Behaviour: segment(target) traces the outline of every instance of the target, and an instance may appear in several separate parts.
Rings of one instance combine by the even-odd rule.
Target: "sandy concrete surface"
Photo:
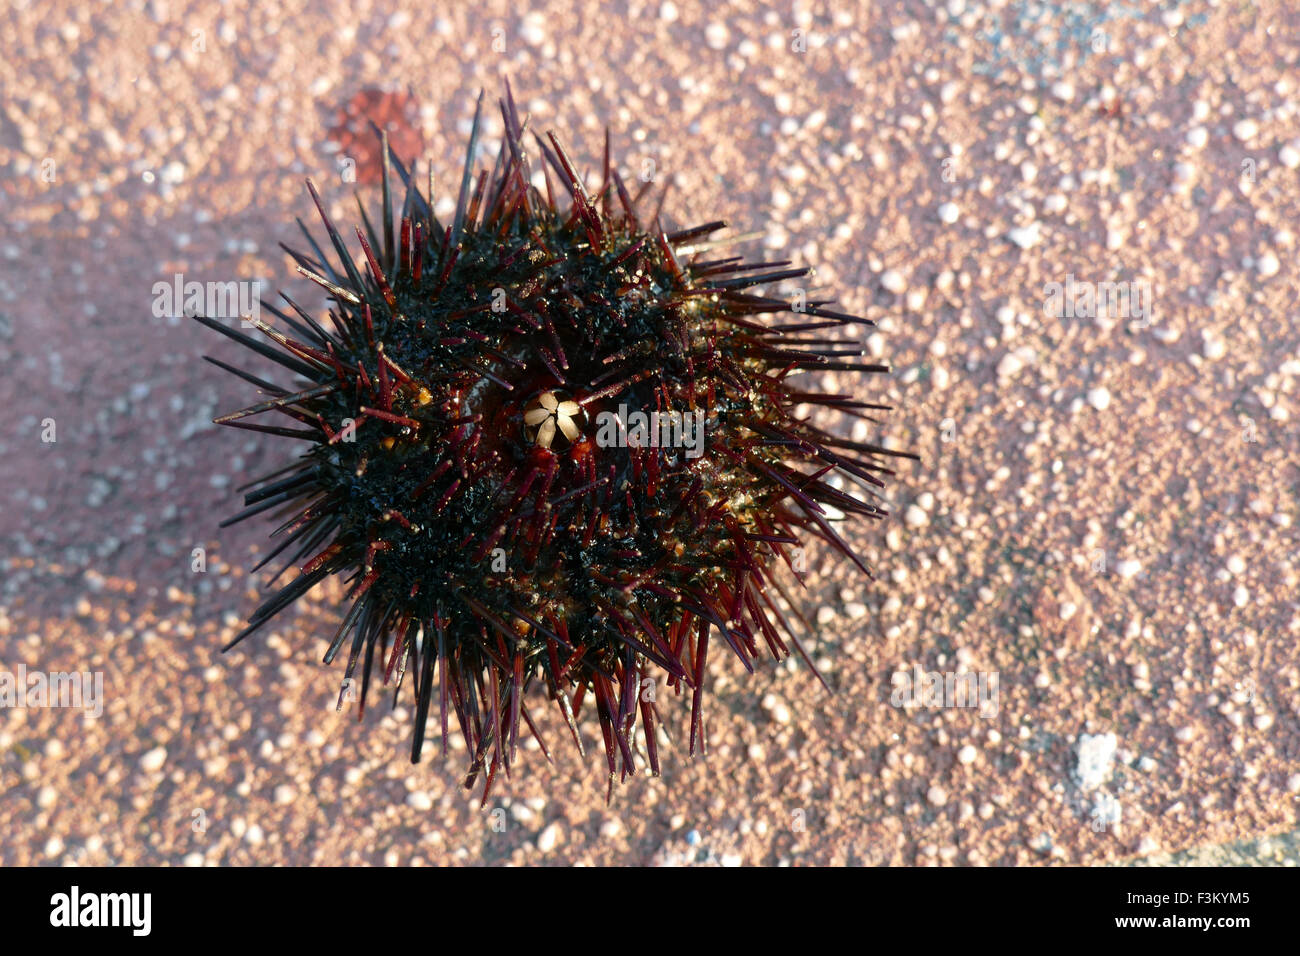
[[[7,0],[0,15],[0,587],[0,670],[102,674],[104,713],[13,705],[0,711],[0,864],[1101,864],[1253,842],[1296,829],[1300,781],[1299,433],[1296,234],[1300,221],[1300,12],[1289,2],[1029,3],[975,0],[808,3],[477,3]],[[340,222],[356,222],[344,155],[327,133],[364,87],[407,92],[439,186],[455,182],[478,89],[500,96],[506,74],[536,127],[558,130],[580,164],[595,169],[606,123],[625,172],[650,169],[673,184],[665,209],[680,224],[721,218],[818,271],[819,282],[880,325],[866,347],[893,363],[885,439],[922,454],[888,489],[895,519],[850,537],[880,573],[873,584],[827,554],[814,557],[807,604],[830,694],[796,666],[745,675],[736,660],[710,656],[709,758],[685,756],[686,701],[662,704],[674,741],[662,777],[619,784],[608,805],[594,714],[582,722],[590,757],[571,752],[558,717],[538,706],[555,763],[527,750],[484,807],[459,785],[464,753],[408,764],[408,714],[334,712],[341,670],[320,665],[341,592],[333,585],[227,656],[218,651],[254,607],[269,524],[216,528],[238,505],[236,486],[287,461],[285,444],[212,426],[213,416],[251,402],[249,388],[198,358],[235,352],[196,323],[153,316],[155,282],[258,279],[313,299],[279,248],[312,213],[302,180],[313,177]],[[897,699],[894,675],[996,675],[990,711]],[[1140,315],[1055,308],[1048,283],[1123,283]]]

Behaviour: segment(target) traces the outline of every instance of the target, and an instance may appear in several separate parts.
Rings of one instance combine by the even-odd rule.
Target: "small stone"
[[[890,269],[881,274],[880,280],[883,288],[894,294],[902,294],[906,289],[906,281],[900,272],[894,269]]]
[[[928,517],[923,509],[914,504],[908,506],[904,514],[904,521],[907,526],[913,528],[918,528],[923,526],[928,523]]]
[[[185,166],[176,160],[168,163],[160,170],[159,175],[160,180],[165,184],[174,186],[179,184],[183,181],[185,174]]]
[[[1279,149],[1278,156],[1279,160],[1286,168],[1294,170],[1300,166],[1300,149],[1289,143],[1284,145]]]
[[[1090,405],[1098,411],[1105,411],[1109,408],[1111,401],[1111,397],[1107,388],[1103,387],[1097,387],[1090,390],[1087,394],[1087,400]]]
[[[1063,102],[1069,102],[1073,100],[1075,93],[1075,89],[1072,83],[1062,80],[1053,84],[1051,88],[1051,92],[1054,97]]]
[[[1245,118],[1234,124],[1232,131],[1235,138],[1242,142],[1246,142],[1252,139],[1258,134],[1259,128],[1258,123],[1253,119],[1249,118]]]
[[[958,751],[957,758],[959,762],[964,765],[970,765],[974,763],[978,757],[978,753],[975,747],[971,745],[965,745]]]
[[[717,22],[713,22],[708,25],[705,31],[705,37],[707,45],[714,50],[721,50],[726,48],[729,40],[729,31],[724,24]]]
[[[420,812],[427,812],[433,809],[434,803],[431,797],[426,791],[420,790],[415,790],[408,794],[406,800],[406,804],[411,808]]]
[[[932,805],[939,806],[945,805],[948,799],[948,795],[945,789],[937,785],[930,787],[927,793],[927,799]]]
[[[1094,790],[1104,785],[1111,775],[1117,748],[1117,736],[1113,733],[1093,735],[1084,734],[1080,736],[1076,749],[1077,766],[1076,773],[1080,786],[1084,791]]]
[[[1141,563],[1133,559],[1126,559],[1118,563],[1116,567],[1116,571],[1123,579],[1128,580],[1137,576],[1141,571]]]
[[[950,225],[956,223],[960,215],[960,211],[957,205],[951,202],[945,202],[939,206],[937,211],[940,221]]]
[[[1227,347],[1225,339],[1211,332],[1206,331],[1201,334],[1203,339],[1202,348],[1202,355],[1212,361],[1220,359],[1226,355]]]
[[[296,800],[297,794],[296,788],[290,784],[281,784],[275,788],[274,795],[275,802],[280,805],[290,805]]]
[[[160,746],[153,749],[144,754],[141,758],[139,764],[142,770],[147,773],[153,773],[159,771],[163,766],[167,758],[167,752],[165,748]]]
[[[1202,126],[1195,126],[1188,130],[1185,136],[1185,140],[1188,145],[1195,149],[1201,149],[1208,143],[1208,132],[1206,128]]]
[[[1027,226],[1013,228],[1007,234],[1007,238],[1020,249],[1025,250],[1037,245],[1041,237],[1041,225],[1036,221]]]
[[[558,822],[553,822],[544,828],[538,836],[536,842],[537,849],[543,853],[549,853],[555,848],[561,836],[561,829]]]
[[[1256,261],[1256,269],[1259,275],[1264,278],[1270,278],[1278,273],[1280,267],[1280,263],[1276,255],[1269,251],[1262,254]]]
[[[997,367],[997,376],[1000,378],[1011,378],[1017,375],[1023,368],[1023,363],[1016,353],[1012,352],[1003,356]]]
[[[524,17],[519,29],[520,36],[529,46],[540,46],[545,42],[546,36],[545,30],[546,20],[543,14],[531,12]]]

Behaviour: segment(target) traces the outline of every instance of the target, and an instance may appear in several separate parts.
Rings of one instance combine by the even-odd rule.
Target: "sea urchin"
[[[810,371],[883,372],[886,366],[859,362],[861,341],[844,333],[868,322],[811,300],[786,301],[747,290],[807,274],[805,269],[704,256],[723,221],[667,233],[647,210],[648,183],[634,197],[610,162],[607,132],[601,188],[592,196],[554,133],[529,149],[509,88],[501,107],[506,137],[492,171],[475,173],[481,94],[453,220],[444,225],[397,156],[384,142],[380,230],[364,214],[356,237],[365,262],[356,264],[310,183],[336,262],[304,230],[311,252],[285,251],[332,297],[327,329],[286,296],[287,312],[268,305],[281,327],[255,321],[263,342],[205,316],[198,320],[294,373],[300,380],[284,387],[210,358],[263,391],[268,399],[215,421],[307,443],[294,463],[247,486],[246,509],[225,524],[284,508],[278,544],[258,568],[288,549],[298,574],[258,608],[234,645],[330,575],[344,575],[348,604],[324,660],[347,648],[346,689],[360,664],[360,710],[377,671],[397,695],[409,670],[414,702],[413,761],[418,760],[435,697],[444,744],[453,712],[470,753],[467,787],[483,772],[485,797],[498,770],[508,771],[522,731],[539,736],[528,705],[532,684],[556,702],[580,750],[577,714],[590,699],[601,728],[610,777],[635,772],[636,726],[642,727],[645,762],[657,774],[658,679],[675,693],[690,691],[690,752],[703,747],[702,693],[710,642],[722,641],[749,671],[764,649],[778,660],[802,649],[782,605],[798,618],[782,580],[803,570],[801,535],[820,539],[870,574],[834,526],[849,515],[881,517],[873,499],[893,450],[836,435],[795,412],[803,404],[863,418],[888,407],[795,384]],[[396,223],[390,188],[390,164],[406,188]],[[293,420],[275,425],[245,421],[264,412]],[[546,191],[530,184],[539,160]]]

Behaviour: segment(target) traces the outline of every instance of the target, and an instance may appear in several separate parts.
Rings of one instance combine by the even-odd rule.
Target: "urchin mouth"
[[[581,404],[573,399],[568,389],[549,388],[537,391],[525,404],[522,416],[524,440],[531,445],[550,450],[564,450],[583,438],[587,424],[587,413]]]

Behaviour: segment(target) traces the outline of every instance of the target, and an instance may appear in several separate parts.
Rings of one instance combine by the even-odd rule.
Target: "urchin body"
[[[409,670],[416,700],[413,760],[418,758],[435,697],[444,737],[453,712],[472,754],[469,778],[507,768],[521,732],[536,732],[526,698],[533,683],[556,701],[581,749],[575,714],[589,698],[600,721],[611,776],[634,770],[638,724],[650,768],[657,772],[658,686],[691,692],[690,747],[702,743],[701,693],[710,644],[721,640],[750,669],[764,649],[779,660],[800,647],[785,613],[783,576],[801,571],[802,541],[818,537],[867,571],[834,528],[834,517],[883,515],[869,500],[892,451],[829,433],[795,414],[796,405],[818,403],[858,417],[884,406],[797,385],[807,370],[884,371],[850,358],[861,354],[857,339],[828,335],[864,322],[813,301],[796,305],[745,290],[806,271],[687,253],[725,225],[717,222],[669,235],[643,214],[606,156],[603,187],[591,198],[557,140],[538,141],[546,194],[532,187],[523,127],[509,98],[501,104],[507,139],[492,175],[473,176],[473,141],[453,223],[440,223],[399,162],[407,197],[394,224],[385,169],[382,229],[357,230],[367,269],[357,270],[341,238],[326,219],[337,265],[312,241],[313,255],[294,253],[300,268],[333,296],[330,331],[293,305],[296,316],[275,310],[290,334],[262,325],[272,346],[203,320],[297,373],[302,381],[286,389],[233,369],[271,394],[270,400],[217,421],[305,440],[307,449],[293,466],[260,482],[238,519],[282,504],[288,513],[277,552],[292,547],[299,574],[261,607],[238,641],[330,574],[346,576],[349,604],[325,660],[348,648],[347,677],[360,665],[362,698],[376,673],[399,688]],[[699,441],[689,449],[666,427],[663,440],[624,428],[628,408],[671,424],[695,421]],[[252,425],[243,419],[262,412],[290,416],[295,427]]]

